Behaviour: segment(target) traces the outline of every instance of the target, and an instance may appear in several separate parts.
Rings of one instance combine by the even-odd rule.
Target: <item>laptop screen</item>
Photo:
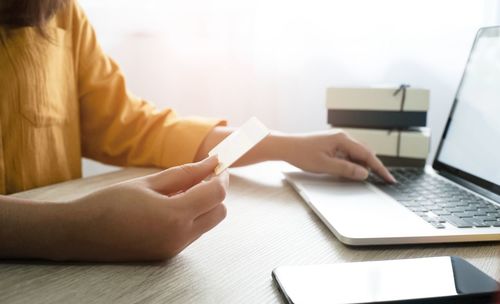
[[[462,80],[457,93],[453,107],[442,138],[434,166],[443,169],[490,190],[498,194],[500,179],[500,26],[480,29],[475,40]]]

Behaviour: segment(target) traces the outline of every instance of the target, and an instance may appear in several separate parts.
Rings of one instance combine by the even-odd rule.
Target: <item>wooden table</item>
[[[394,246],[358,248],[348,247],[340,243],[284,180],[280,170],[285,164],[275,162],[232,170],[230,191],[226,200],[228,215],[224,221],[190,246],[177,257],[162,263],[131,263],[109,264],[81,263],[55,263],[40,261],[0,261],[0,303],[233,303],[284,303],[271,278],[272,269],[283,264],[303,264],[330,263],[450,255],[461,256],[496,279],[500,280],[500,243],[467,244],[416,246]],[[99,176],[69,182],[16,194],[17,197],[40,199],[63,200],[83,195],[107,185],[158,171],[154,169],[131,168]]]

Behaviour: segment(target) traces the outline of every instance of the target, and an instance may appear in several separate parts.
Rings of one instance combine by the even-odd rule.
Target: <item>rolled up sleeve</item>
[[[166,168],[190,162],[194,160],[199,147],[207,135],[215,126],[226,125],[225,120],[197,117],[180,117],[171,109],[158,110],[148,102],[134,96],[127,90],[124,76],[116,63],[104,54],[97,41],[95,33],[81,9],[76,4],[74,10],[74,43],[76,65],[78,76],[78,85],[80,108],[80,118],[82,146],[82,155],[104,163],[122,166],[153,166]]]

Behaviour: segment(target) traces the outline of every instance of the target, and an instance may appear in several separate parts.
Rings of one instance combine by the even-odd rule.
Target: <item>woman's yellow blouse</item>
[[[225,123],[224,121],[194,117],[181,119],[170,109],[159,111],[145,101],[133,96],[127,91],[124,77],[116,63],[104,54],[97,41],[94,31],[80,7],[72,2],[49,22],[47,30],[49,40],[38,34],[35,29],[27,27],[8,32],[0,28],[0,194],[7,194],[81,177],[81,156],[94,159],[104,163],[122,166],[146,166],[169,167],[193,161],[200,144],[214,126]]]

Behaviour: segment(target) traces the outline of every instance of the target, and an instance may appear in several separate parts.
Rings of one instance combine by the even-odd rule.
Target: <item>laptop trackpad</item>
[[[306,201],[309,205],[327,225],[341,235],[351,238],[391,237],[406,236],[414,234],[421,235],[423,231],[433,232],[434,228],[395,200],[384,194],[373,186],[366,183],[342,181],[330,176],[312,175],[300,172],[285,174],[292,185]]]

